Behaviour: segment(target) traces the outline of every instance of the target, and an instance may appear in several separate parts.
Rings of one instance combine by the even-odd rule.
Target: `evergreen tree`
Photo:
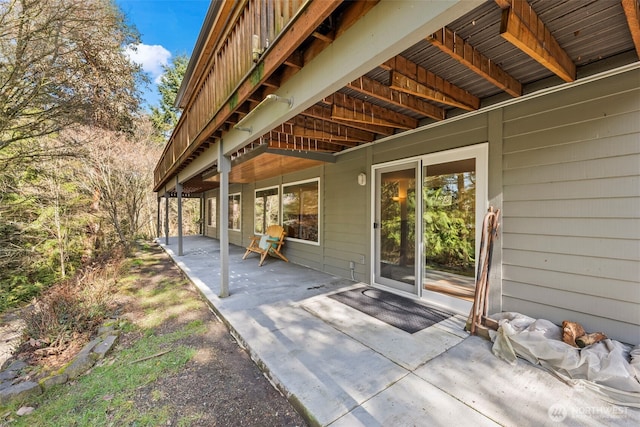
[[[171,63],[163,66],[163,74],[158,85],[158,90],[161,96],[159,105],[151,107],[151,117],[154,127],[158,133],[158,139],[166,143],[178,121],[180,116],[180,111],[175,105],[176,98],[188,65],[188,58],[184,55],[179,55],[172,59]]]

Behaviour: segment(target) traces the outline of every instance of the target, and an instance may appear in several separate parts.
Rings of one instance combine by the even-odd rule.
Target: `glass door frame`
[[[372,175],[374,178],[373,188],[374,194],[372,201],[374,205],[373,212],[374,224],[372,228],[373,261],[372,266],[372,281],[376,283],[392,290],[419,296],[420,292],[421,281],[419,277],[421,270],[417,261],[421,259],[421,248],[414,243],[414,284],[394,280],[382,276],[380,269],[381,261],[381,213],[380,180],[382,173],[389,173],[413,168],[416,185],[418,185],[420,177],[420,169],[421,165],[419,159],[414,159],[386,163],[382,165],[375,165],[372,170]],[[415,202],[416,208],[415,217],[413,226],[416,234],[420,229],[421,208],[417,200],[421,200],[418,189],[416,187],[416,198]]]
[[[424,256],[423,193],[422,188],[424,180],[424,167],[435,164],[451,162],[475,157],[476,171],[475,255],[475,270],[477,273],[477,256],[481,239],[482,225],[488,206],[488,142],[464,147],[431,153],[409,158],[373,165],[371,169],[371,176],[374,177],[371,188],[371,211],[374,224],[380,224],[380,174],[386,171],[399,170],[406,168],[415,167],[417,172],[416,179],[416,210],[415,275],[416,279],[413,291],[404,289],[400,286],[394,286],[388,282],[388,278],[383,281],[379,274],[380,255],[378,230],[372,225],[371,229],[371,280],[372,286],[379,286],[394,292],[399,292],[409,296],[417,297],[460,313],[467,314],[471,308],[472,302],[423,289],[424,267],[422,260]]]

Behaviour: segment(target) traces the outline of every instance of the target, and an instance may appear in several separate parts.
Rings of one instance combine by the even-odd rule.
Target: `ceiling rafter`
[[[622,7],[624,11],[631,34],[638,58],[640,58],[640,0],[621,0]]]
[[[526,0],[494,0],[503,9],[500,30],[501,36],[568,83],[576,80],[576,65],[552,34],[550,30],[533,9]]]
[[[327,43],[331,43],[335,40],[335,35],[333,31],[330,32],[326,34],[324,34],[318,31],[313,31],[312,36]]]
[[[422,99],[412,95],[393,89],[386,85],[368,77],[364,76],[348,84],[346,87],[354,90],[362,94],[376,98],[390,103],[396,106],[401,107],[422,115],[438,120],[444,120],[446,116],[445,110],[427,102]]]
[[[302,116],[295,116],[289,123],[293,123],[294,127],[300,127],[314,131],[322,131],[333,135],[333,139],[340,140],[367,142],[373,141],[376,138],[374,133],[353,128],[344,124],[331,121],[327,121],[320,119]],[[322,138],[318,137],[318,139],[325,139],[327,138]]]
[[[347,122],[342,120],[336,119],[331,116],[331,108],[332,102],[328,102],[329,107],[325,107],[321,105],[317,104],[309,108],[301,113],[302,116],[311,117],[332,122],[368,132],[387,136],[392,134],[393,130],[387,127],[374,125],[351,122]],[[325,100],[329,100],[332,98],[328,98]]]
[[[295,135],[290,132],[281,132],[278,128],[267,133],[262,137],[269,141],[269,147],[276,149],[296,150],[300,150],[324,152],[334,152],[345,147],[351,147],[356,144],[349,144],[345,142],[333,141],[332,142],[319,140],[303,135]]]
[[[414,95],[423,98],[470,111],[476,110],[480,107],[480,102],[479,98],[426,69],[407,59],[401,56],[397,56],[384,63],[381,67],[390,70],[391,73],[389,86],[393,89]]]
[[[302,69],[303,65],[303,59],[302,55],[300,51],[294,51],[291,56],[285,60],[284,65],[294,68],[298,70]]]
[[[444,52],[496,86],[513,96],[517,97],[522,95],[522,84],[489,58],[482,54],[473,46],[447,27],[443,27],[442,29],[428,37],[427,40]]]
[[[301,138],[308,140],[330,142],[343,147],[351,147],[366,141],[346,135],[334,135],[330,130],[320,128],[312,129],[286,122],[270,131],[271,139],[275,135],[277,141],[286,143],[287,142],[295,140],[295,138]]]
[[[332,114],[332,118],[345,121],[389,127],[389,128],[414,129],[418,126],[418,120],[414,118],[376,105],[368,102],[357,99],[341,93],[335,93],[333,97]]]

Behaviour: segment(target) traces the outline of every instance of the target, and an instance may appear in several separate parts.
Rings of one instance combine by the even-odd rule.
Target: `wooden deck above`
[[[335,153],[427,124],[443,120],[539,89],[576,80],[596,65],[602,70],[637,61],[640,50],[640,8],[638,0],[593,1],[497,0],[482,3],[407,49],[392,56],[329,95],[316,100],[312,105],[267,131],[251,136],[246,145],[232,154],[231,182],[250,182],[330,161]],[[242,120],[269,96],[273,94],[381,2],[377,1],[297,0],[246,0],[238,2],[214,1],[211,7],[179,94],[179,105],[184,111],[155,169],[155,191],[161,191],[182,171],[235,127],[242,130]],[[214,163],[185,184],[185,191],[194,193],[217,187]],[[397,7],[410,7],[418,14],[431,7],[429,2],[396,2]],[[373,31],[390,31],[386,27]]]

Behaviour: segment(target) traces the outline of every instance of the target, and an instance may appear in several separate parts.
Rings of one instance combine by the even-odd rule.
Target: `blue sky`
[[[159,80],[162,70],[162,65],[170,63],[172,57],[182,54],[190,56],[196,41],[210,3],[210,0],[115,0],[118,5],[127,17],[129,23],[134,25],[141,34],[141,43],[134,52],[130,52],[131,59],[142,65],[143,69],[149,74],[152,83],[149,88],[142,88],[146,104],[156,104],[159,98],[155,83]]]

